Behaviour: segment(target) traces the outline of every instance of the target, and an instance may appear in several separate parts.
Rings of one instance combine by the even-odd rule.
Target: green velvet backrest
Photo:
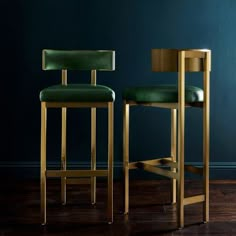
[[[110,71],[115,70],[115,51],[109,50],[60,50],[44,49],[42,57],[43,61],[42,66],[44,70],[105,70]]]

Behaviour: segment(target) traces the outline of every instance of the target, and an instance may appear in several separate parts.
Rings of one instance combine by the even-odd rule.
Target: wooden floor
[[[221,236],[236,235],[236,181],[211,181],[210,188],[210,223],[206,224],[201,224],[202,216],[202,208],[201,204],[186,206],[185,215],[186,228],[180,230],[176,230],[176,206],[169,204],[170,200],[170,185],[169,181],[135,181],[131,182],[130,191],[130,215],[126,216],[122,214],[122,198],[121,183],[114,183],[114,222],[111,226],[106,223],[106,200],[107,192],[105,183],[98,183],[97,198],[97,203],[96,208],[90,205],[90,189],[88,185],[74,185],[68,187],[68,203],[65,207],[60,204],[60,182],[57,180],[52,180],[48,182],[48,204],[47,215],[48,225],[44,227],[40,225],[39,211],[40,213],[39,182],[35,181],[23,181],[16,183],[12,181],[8,181],[1,184],[0,205],[0,236],[11,235],[78,235],[96,236],[101,235],[121,236],[132,235],[195,235],[212,235]],[[194,181],[186,183],[186,196],[201,192],[201,187],[199,182]]]

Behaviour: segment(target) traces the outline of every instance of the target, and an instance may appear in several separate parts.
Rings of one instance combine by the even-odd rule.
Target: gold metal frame
[[[171,161],[176,164],[176,139],[177,125],[176,123],[177,113],[176,109],[171,109]],[[173,204],[176,203],[176,188],[177,186],[176,179],[173,178],[171,181],[172,183],[172,187],[171,200]],[[176,167],[174,166],[170,169],[175,173],[176,173]]]
[[[96,108],[91,108],[91,170],[96,170]],[[93,205],[96,204],[96,177],[91,177],[91,202]],[[92,70],[91,73],[91,84],[96,85],[96,70]]]
[[[65,107],[63,107],[61,108],[62,112],[62,120],[61,133],[62,131],[61,138],[61,169],[65,171],[66,169],[66,128],[67,112],[67,108]],[[66,177],[62,177],[61,180],[61,201],[64,206],[66,203]],[[62,70],[62,83],[63,85],[67,85],[67,70]]]
[[[123,152],[124,186],[124,213],[128,215],[129,209],[129,170],[139,168],[141,168],[147,171],[171,178],[172,183],[171,200],[173,204],[177,201],[177,210],[178,228],[184,228],[184,206],[187,205],[202,202],[204,207],[203,216],[203,222],[209,222],[209,128],[210,106],[210,82],[211,60],[211,50],[206,50],[190,49],[186,50],[168,49],[152,49],[152,65],[153,71],[174,71],[178,72],[178,103],[138,103],[135,101],[124,101],[123,110]],[[129,163],[129,110],[130,106],[138,106],[136,105],[158,107],[171,109],[171,156],[169,157],[155,159]],[[199,107],[203,109],[203,168],[186,165],[184,163],[184,149],[185,117],[185,107]],[[185,103],[185,71],[194,72],[203,71],[204,96],[204,100],[205,101],[191,104]],[[184,197],[184,172],[186,171],[203,176],[203,182],[204,186],[203,190],[203,194],[189,197]],[[159,166],[164,165],[170,168],[170,170],[162,169]],[[177,148],[176,138],[178,142],[178,149]],[[176,149],[178,151],[178,155],[176,155]]]
[[[114,114],[113,116],[114,102],[89,102],[85,103],[77,102],[41,102],[41,179],[41,219],[42,225],[46,225],[46,177],[57,177],[61,178],[61,198],[62,204],[66,204],[66,188],[67,184],[84,184],[91,183],[91,203],[96,204],[96,176],[104,176],[108,178],[108,209],[107,216],[109,224],[113,222],[113,126]],[[91,170],[66,170],[66,130],[67,108],[80,108],[89,107],[91,108]],[[62,131],[61,136],[61,170],[47,170],[46,165],[46,137],[47,115],[47,108],[61,108],[62,112],[62,122],[61,127]],[[101,107],[108,108],[108,168],[104,170],[96,170],[96,109]],[[62,84],[67,85],[67,70],[62,70]],[[96,70],[91,70],[91,84],[96,84]]]

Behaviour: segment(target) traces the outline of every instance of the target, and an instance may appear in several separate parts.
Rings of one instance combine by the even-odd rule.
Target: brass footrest
[[[197,203],[204,202],[205,200],[205,195],[198,195],[190,197],[184,198],[183,202],[184,200],[184,205],[188,205]]]
[[[153,166],[149,164],[147,164],[143,162],[139,162],[136,164],[137,168],[139,168],[152,173],[160,175],[171,178],[172,179],[178,179],[178,174],[175,172],[167,170],[165,170],[161,168]]]
[[[155,173],[159,173],[160,168],[154,166],[163,165],[164,165],[168,167],[178,169],[178,162],[172,161],[172,158],[170,157],[163,157],[165,158],[161,158],[155,159],[142,161],[127,163],[129,169],[135,169],[139,168]],[[203,168],[190,165],[185,165],[184,167],[185,171],[189,172],[194,174],[203,175]],[[174,173],[172,171],[163,170],[164,171],[166,171],[167,175],[165,174],[163,174],[163,175],[168,177],[178,179],[168,172],[170,172]],[[153,168],[151,168],[149,167],[152,166]],[[157,168],[155,169],[157,170],[153,169],[154,168]],[[162,169],[161,168],[161,173],[162,171]],[[144,166],[145,163],[145,168]]]

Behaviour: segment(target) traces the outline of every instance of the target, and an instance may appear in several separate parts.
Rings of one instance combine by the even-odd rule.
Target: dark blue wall
[[[60,83],[60,72],[42,72],[41,67],[41,51],[45,48],[68,49],[114,49],[116,53],[116,72],[102,72],[98,74],[98,82],[112,87],[116,91],[115,118],[115,167],[120,167],[122,160],[122,103],[121,96],[123,88],[130,85],[147,85],[163,83],[176,83],[177,74],[168,74],[152,73],[150,63],[150,48],[208,48],[212,50],[211,95],[211,176],[218,178],[236,178],[235,150],[236,130],[235,124],[236,116],[235,108],[236,64],[236,31],[235,27],[236,17],[236,0],[230,0],[164,0],[121,0],[117,1],[105,0],[42,0],[38,1],[24,0],[1,0],[1,44],[2,50],[1,77],[1,134],[4,140],[1,150],[0,167],[28,167],[38,173],[40,136],[40,104],[38,96],[41,89],[54,83]],[[142,108],[133,108],[131,115],[131,159],[142,159],[169,155],[170,112],[164,109]],[[88,110],[69,110],[68,141],[68,159],[73,162],[78,161],[84,166],[88,166],[89,160],[90,119]],[[186,161],[197,164],[201,159],[202,149],[201,110],[193,109],[186,112]],[[58,110],[51,110],[48,114],[48,152],[49,163],[53,167],[60,156],[60,114]],[[101,110],[98,114],[98,165],[103,166],[106,159],[107,128],[106,123],[106,110]],[[89,74],[69,72],[69,82],[89,82]],[[200,75],[192,75],[186,82],[202,87],[202,80]]]

